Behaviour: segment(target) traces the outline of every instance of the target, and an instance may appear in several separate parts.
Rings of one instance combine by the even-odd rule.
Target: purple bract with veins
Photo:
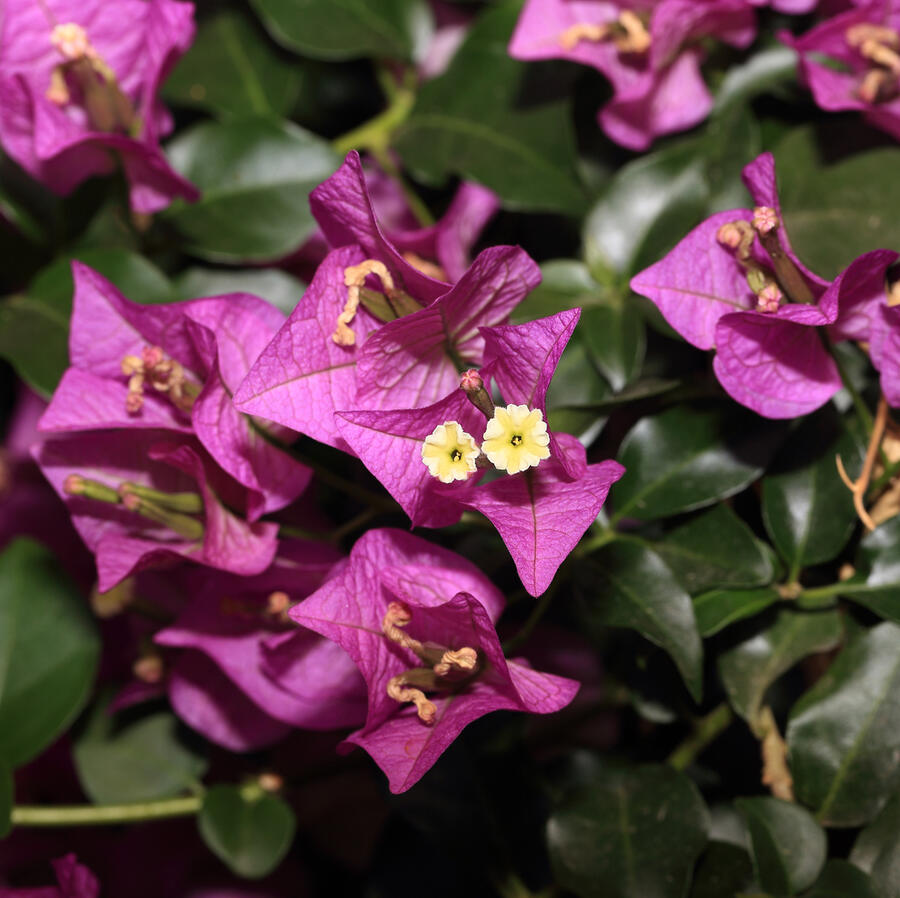
[[[6,0],[0,34],[0,144],[25,170],[59,194],[67,194],[88,177],[114,172],[118,158],[129,183],[132,209],[149,214],[166,207],[176,195],[194,201],[199,195],[197,189],[170,168],[160,149],[158,140],[172,130],[172,118],[157,98],[160,84],[194,38],[193,4],[171,0],[55,0]]]
[[[114,437],[103,431],[54,435],[35,447],[34,457],[45,476],[66,504],[76,529],[96,558],[99,590],[107,591],[134,572],[181,558],[242,575],[254,575],[268,568],[276,552],[278,524],[259,521],[251,524],[229,512],[224,503],[232,507],[242,504],[244,489],[221,473],[194,438],[187,436],[173,442],[171,432],[133,429],[116,432]]]
[[[599,122],[605,133],[613,140],[633,150],[645,150],[657,136],[693,127],[706,117],[713,103],[699,70],[703,55],[697,44],[709,36],[740,48],[750,45],[756,33],[755,13],[745,0],[649,0],[634,2],[612,2],[608,0],[527,0],[510,42],[509,51],[513,57],[526,60],[561,58],[592,66],[602,72],[611,82],[614,97],[599,111]]]
[[[858,110],[873,125],[900,139],[900,8],[888,0],[875,0],[828,19],[797,39],[787,32],[780,33],[778,38],[798,51],[801,76],[808,85],[817,104],[827,111]]]
[[[365,726],[346,740],[364,748],[388,776],[391,792],[401,792],[411,787],[426,773],[467,724],[489,712],[504,709],[548,714],[569,704],[579,687],[575,681],[534,671],[524,662],[505,660],[494,626],[503,606],[503,597],[483,574],[463,558],[406,533],[392,530],[370,530],[354,546],[347,567],[289,613],[295,621],[335,641],[348,653],[363,674],[368,688],[368,711]]]
[[[247,489],[242,507],[251,521],[288,505],[302,493],[311,479],[311,471],[274,446],[260,428],[235,409],[230,399],[255,359],[285,320],[283,314],[264,300],[249,294],[238,293],[177,303],[148,306],[130,302],[114,286],[96,272],[77,261],[72,263],[75,288],[69,350],[71,366],[65,373],[40,424],[41,431],[51,433],[130,429],[170,430],[173,434],[194,434],[224,471]]]
[[[525,588],[534,596],[546,590],[557,569],[598,514],[611,485],[622,476],[623,468],[612,460],[588,466],[584,448],[572,436],[550,434],[550,458],[531,469],[478,485],[482,470],[460,482],[444,485],[422,464],[422,447],[426,438],[443,422],[457,422],[463,431],[480,440],[486,426],[486,415],[474,407],[461,388],[425,409],[341,412],[337,416],[342,437],[409,515],[414,526],[445,526],[457,522],[464,508],[477,509],[490,519],[506,543]],[[557,364],[578,320],[581,310],[572,310],[525,324],[479,329],[485,344],[483,378],[487,389],[493,377],[506,402],[539,410],[544,418],[546,392]]]
[[[482,252],[453,286],[433,279],[409,264],[385,238],[375,220],[356,153],[352,153],[338,172],[311,194],[312,207],[328,239],[339,246],[324,259],[300,303],[263,352],[236,393],[235,406],[243,412],[265,418],[347,451],[333,414],[342,410],[423,408],[443,398],[457,385],[459,364],[481,365],[484,346],[479,327],[506,323],[512,310],[540,280],[539,268],[517,247],[492,247]]]
[[[757,207],[717,213],[688,234],[664,259],[632,278],[632,290],[653,300],[671,326],[692,344],[702,349],[715,348],[714,370],[723,387],[734,399],[768,418],[790,418],[809,413],[828,401],[842,387],[840,375],[818,329],[824,327],[832,339],[871,339],[872,323],[881,321],[878,305],[885,305],[884,277],[896,254],[878,250],[856,259],[831,285],[807,270],[793,252],[782,225],[776,190],[774,160],[767,152],[744,169],[744,179]]]
[[[175,662],[167,683],[173,706],[181,718],[214,742],[235,751],[253,750],[279,739],[293,728],[328,730],[358,725],[365,719],[365,688],[356,666],[336,644],[294,624],[287,616],[289,606],[311,593],[339,571],[340,553],[326,545],[281,540],[276,558],[266,571],[254,577],[242,578],[218,572],[196,572],[190,601],[173,624],[155,634],[156,644],[183,650]]]

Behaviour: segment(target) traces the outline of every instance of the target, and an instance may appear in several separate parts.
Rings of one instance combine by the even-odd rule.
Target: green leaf
[[[835,458],[839,454],[851,476],[856,476],[863,460],[864,448],[837,415],[832,406],[807,417],[785,442],[762,483],[762,510],[765,527],[775,546],[790,566],[792,580],[803,567],[830,561],[843,549],[852,534],[857,518],[850,493],[838,475]]]
[[[278,269],[227,270],[192,267],[183,272],[174,282],[173,289],[178,300],[237,292],[251,293],[261,297],[288,315],[293,310],[303,295],[305,286],[301,281]]]
[[[299,96],[303,74],[297,60],[287,61],[271,46],[250,16],[236,10],[225,10],[201,21],[194,43],[165,81],[163,96],[173,104],[201,108],[223,117],[257,115],[287,116]]]
[[[883,618],[900,623],[900,517],[895,517],[881,524],[861,541],[856,561],[856,574],[842,585],[841,594],[865,606]]]
[[[14,783],[11,771],[4,762],[0,759],[0,839],[6,838],[12,827],[11,815],[14,802]]]
[[[149,801],[174,796],[191,786],[203,776],[207,766],[205,759],[186,742],[176,717],[167,711],[156,712],[137,720],[123,723],[110,713],[106,703],[99,701],[74,746],[73,756],[79,780],[86,794],[94,803],[107,804]]]
[[[882,889],[876,889],[876,883],[865,873],[849,862],[838,859],[830,859],[825,865],[820,876],[810,891],[804,893],[803,898],[889,898]]]
[[[644,418],[626,435],[617,457],[626,469],[626,473],[616,486],[614,520],[629,517],[649,520],[703,507],[739,492],[759,477],[772,454],[783,429],[777,423],[764,421],[731,405],[709,410],[675,407],[655,416]]]
[[[587,407],[591,409],[608,397],[609,388],[602,380],[589,359],[587,347],[577,334],[566,348],[559,362],[547,393],[547,405],[551,412],[555,409],[563,407]],[[595,418],[595,413],[591,410],[590,417]],[[565,432],[565,428],[559,428]]]
[[[676,217],[682,222],[682,235],[703,217],[708,196],[708,189],[695,142],[691,141],[643,156],[619,169],[603,195],[593,207],[585,221],[583,232],[584,255],[590,271],[601,282],[608,282],[613,274],[628,277],[637,270],[635,260],[654,224],[665,214],[668,219]]]
[[[744,62],[730,67],[722,81],[717,93],[713,112],[714,116],[733,106],[742,104],[761,93],[769,92],[774,88],[783,84],[792,84],[796,83],[797,59],[796,51],[786,46],[777,45],[772,47],[768,47],[750,56]]]
[[[731,624],[755,615],[779,600],[778,592],[771,588],[741,590],[729,589],[714,589],[696,596],[693,600],[694,610],[700,635],[705,638],[713,635]]]
[[[692,595],[716,587],[744,588],[765,585],[773,580],[774,572],[770,557],[747,526],[725,505],[718,505],[668,533],[654,548],[687,591]]]
[[[600,773],[592,783],[579,787],[560,803],[548,821],[547,835],[551,859],[558,884],[584,898],[675,898],[685,893],[694,862],[706,843],[709,820],[707,809],[695,785],[682,774],[664,766],[647,766],[634,769],[609,769]]]
[[[773,623],[753,636],[722,653],[719,659],[719,672],[731,705],[753,727],[757,719],[766,691],[775,680],[799,661],[808,655],[830,649],[839,643],[842,633],[840,617],[836,611],[797,612],[786,608],[779,611]]]
[[[699,700],[702,690],[702,646],[690,598],[679,585],[668,568],[650,548],[636,541],[617,540],[593,555],[575,575],[589,626],[625,627],[636,630],[671,656],[695,699]]]
[[[584,308],[602,302],[608,289],[595,281],[583,263],[572,259],[555,259],[541,265],[541,283],[512,311],[511,322],[517,324],[552,315],[562,311],[578,307]]]
[[[726,842],[711,841],[699,861],[690,892],[690,898],[729,898],[737,893],[748,890],[753,880],[753,870],[750,858],[744,849]]]
[[[424,13],[421,0],[251,0],[251,4],[272,36],[286,47],[308,56],[324,59],[347,59],[365,56],[408,60],[412,55],[415,31]]]
[[[635,304],[620,300],[585,309],[580,318],[578,331],[591,359],[615,392],[620,391],[640,374],[646,347],[645,326]]]
[[[141,256],[123,249],[81,249],[70,255],[59,258],[35,277],[24,294],[11,296],[0,304],[0,354],[11,362],[21,377],[40,393],[50,396],[68,365],[68,343],[73,287],[70,260],[74,258],[94,268],[114,283],[130,299],[140,302],[166,302],[172,299],[171,286],[165,275],[154,265]]]
[[[201,810],[198,816],[198,827],[205,843],[233,872],[246,878],[260,878],[274,870],[285,856],[292,842],[296,824],[293,811],[282,799],[255,789],[224,786],[213,786],[205,793]]]
[[[809,812],[795,804],[769,797],[757,797],[736,800],[735,805],[745,818],[751,839],[754,868],[761,887],[777,898],[786,898],[810,886],[816,879],[826,859],[826,840],[825,833]]]
[[[408,166],[426,180],[441,183],[451,173],[485,184],[501,196],[507,207],[550,210],[576,216],[585,207],[584,190],[576,175],[574,134],[567,100],[522,102],[527,93],[526,78],[534,78],[536,66],[511,59],[506,49],[522,4],[513,0],[479,15],[445,74],[423,84],[411,115],[398,131],[393,144]]]
[[[174,167],[203,191],[197,203],[176,202],[161,216],[180,231],[186,241],[185,250],[200,257],[216,261],[268,260],[285,255],[299,247],[317,228],[307,205],[310,191],[335,171],[340,161],[326,141],[290,123],[256,118],[202,123],[185,132],[168,145],[167,153]]]
[[[793,706],[786,732],[796,795],[800,801],[816,810],[819,819],[828,826],[857,826],[871,821],[900,784],[900,627],[890,622],[853,636],[823,677]]]
[[[900,792],[895,792],[888,802],[874,819],[858,836],[850,855],[850,861],[860,869],[868,873],[878,892],[879,898],[900,898]]]
[[[900,249],[900,221],[896,214],[900,199],[900,148],[890,147],[854,153],[844,160],[824,165],[822,147],[830,146],[833,139],[845,144],[845,139],[826,126],[818,136],[809,128],[794,128],[774,150],[779,172],[780,195],[785,225],[793,246],[803,260],[822,277],[832,279],[855,258],[874,247]],[[847,130],[842,124],[831,127]]]
[[[94,680],[100,644],[94,623],[78,590],[61,574],[55,556],[31,540],[19,539],[10,544],[0,556],[0,758],[13,768],[20,766],[38,754],[69,725],[84,705]]]

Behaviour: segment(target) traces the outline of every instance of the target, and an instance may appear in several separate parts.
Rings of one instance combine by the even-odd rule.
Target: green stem
[[[613,541],[619,538],[619,534],[615,530],[609,529],[601,532],[581,542],[572,553],[578,557],[583,557]]]
[[[164,799],[155,801],[107,805],[54,805],[42,806],[20,805],[13,807],[11,816],[12,826],[32,826],[39,827],[93,825],[104,825],[192,816],[198,813],[202,804],[202,796],[188,796],[179,798]]]
[[[731,723],[733,719],[733,713],[729,705],[724,702],[695,722],[692,733],[672,752],[667,760],[669,765],[680,771],[685,770]]]
[[[836,583],[820,587],[805,589],[795,599],[796,606],[803,609],[812,610],[829,607],[833,604],[831,600],[843,594],[846,590],[846,583]]]
[[[402,82],[393,92],[387,91],[389,103],[385,109],[373,118],[354,129],[334,139],[331,144],[337,154],[344,155],[354,149],[364,149],[374,153],[378,150],[385,150],[390,144],[390,138],[393,133],[408,117],[414,105],[417,75],[414,69],[409,69],[405,74]]]
[[[834,361],[843,384],[850,395],[858,418],[866,436],[870,435],[874,424],[874,420],[872,415],[861,396],[853,384],[844,364],[834,346],[829,339],[823,328],[818,328],[819,332],[826,349]]]

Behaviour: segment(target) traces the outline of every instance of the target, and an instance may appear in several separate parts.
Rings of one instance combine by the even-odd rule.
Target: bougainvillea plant
[[[900,58],[900,10],[881,0],[177,0],[5,0],[0,26],[0,898],[285,898],[335,894],[422,898],[900,898]]]

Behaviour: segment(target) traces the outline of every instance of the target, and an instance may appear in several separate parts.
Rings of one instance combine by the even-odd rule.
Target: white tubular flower
[[[451,421],[438,425],[435,429],[425,440],[422,446],[422,459],[430,474],[444,483],[467,479],[468,475],[476,470],[476,460],[481,453],[473,437],[464,431],[457,422]]]
[[[505,408],[498,407],[488,423],[483,437],[482,450],[495,467],[511,475],[538,465],[541,461],[550,457],[547,427],[540,409],[530,409],[524,405],[509,405]]]

